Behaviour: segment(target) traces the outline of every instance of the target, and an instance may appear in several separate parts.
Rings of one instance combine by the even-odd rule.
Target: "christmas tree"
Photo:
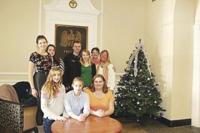
[[[118,84],[117,92],[116,93],[115,114],[117,116],[128,116],[135,117],[137,121],[142,123],[147,118],[155,118],[160,116],[162,111],[164,111],[160,105],[162,101],[160,94],[158,90],[158,85],[155,81],[155,76],[151,72],[149,68],[148,59],[145,57],[145,53],[140,39],[135,51],[131,54],[131,55],[128,62],[127,60],[128,67],[125,69],[125,73],[121,78]]]

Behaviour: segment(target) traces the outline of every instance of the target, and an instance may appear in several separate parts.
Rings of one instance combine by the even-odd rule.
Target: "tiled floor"
[[[149,121],[143,126],[142,126],[135,122],[131,121],[123,121],[125,120],[121,121],[121,122],[123,126],[123,128],[122,133],[200,133],[200,128],[191,127],[191,126],[174,127],[169,127],[157,121]],[[44,133],[43,128],[41,125],[39,128],[38,126],[39,132],[40,133]]]

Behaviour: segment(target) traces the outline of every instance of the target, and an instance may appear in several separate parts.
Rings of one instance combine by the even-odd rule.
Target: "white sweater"
[[[57,120],[60,115],[64,113],[64,99],[65,89],[64,85],[62,85],[56,97],[54,98],[49,99],[47,94],[46,93],[42,91],[41,94],[41,108],[44,114],[44,118],[48,117],[48,119],[55,120]]]
[[[108,78],[107,85],[110,90],[114,90],[115,88],[115,80],[116,76],[115,78],[115,72],[113,64],[109,64],[108,67]],[[97,73],[103,75],[103,68],[101,67],[100,66]]]

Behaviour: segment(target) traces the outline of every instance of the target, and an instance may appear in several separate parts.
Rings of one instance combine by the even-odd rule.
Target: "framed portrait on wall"
[[[82,49],[86,49],[87,47],[88,28],[88,27],[81,26],[65,25],[55,25],[55,37],[56,51],[56,55],[61,58],[64,59],[64,57],[68,54],[72,52],[73,43],[76,41],[77,41],[81,42],[82,48]]]

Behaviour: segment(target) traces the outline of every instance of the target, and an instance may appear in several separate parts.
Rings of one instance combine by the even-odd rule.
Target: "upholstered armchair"
[[[0,132],[5,133],[12,133],[17,132],[15,133],[28,132],[26,133],[33,131],[36,133],[38,133],[38,131],[35,118],[36,116],[36,112],[37,108],[36,103],[36,99],[30,95],[30,86],[28,82],[18,82],[18,83],[12,86],[13,85],[4,85],[0,86]]]

